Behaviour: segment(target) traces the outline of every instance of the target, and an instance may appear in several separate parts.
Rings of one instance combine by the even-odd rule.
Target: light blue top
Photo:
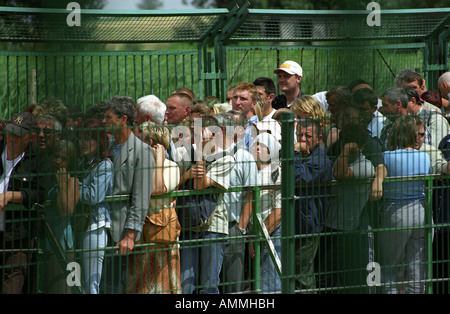
[[[244,138],[247,149],[248,151],[252,143],[251,128],[251,124],[254,123],[259,122],[259,119],[257,115],[255,115],[248,119],[248,124],[246,130],[246,132]]]
[[[113,162],[109,159],[104,159],[94,166],[92,170],[85,170],[90,171],[79,184],[80,198],[80,202],[93,206],[90,224],[87,231],[91,231],[103,227],[109,228],[111,220],[109,207],[109,203],[104,202],[106,196],[112,195],[113,183]]]
[[[116,160],[119,155],[122,148],[125,144],[127,142],[117,145],[116,146],[113,137],[110,138],[110,143],[114,143],[111,146],[110,151],[113,157],[113,160]]]
[[[383,156],[386,168],[388,173],[388,177],[404,177],[409,176],[426,175],[431,173],[431,168],[430,159],[427,153],[416,150],[398,149],[393,151],[387,151],[383,152]],[[383,185],[383,194],[386,201],[398,203],[408,203],[419,200],[423,200],[425,198],[424,189],[424,180],[411,180],[413,181],[385,182]]]

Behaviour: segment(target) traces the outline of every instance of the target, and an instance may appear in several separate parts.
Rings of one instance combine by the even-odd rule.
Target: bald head
[[[444,73],[440,76],[438,80],[438,84],[442,84],[443,82],[450,83],[450,72],[446,72]]]
[[[438,86],[441,96],[442,97],[447,100],[449,100],[450,96],[450,72],[446,72],[440,76],[438,80]]]

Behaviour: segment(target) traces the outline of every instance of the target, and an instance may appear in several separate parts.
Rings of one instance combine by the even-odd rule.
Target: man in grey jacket
[[[110,208],[111,219],[110,240],[112,245],[118,246],[117,254],[108,260],[120,259],[112,264],[122,266],[119,275],[125,273],[126,259],[120,256],[133,251],[135,241],[139,240],[149,205],[153,184],[152,180],[154,165],[153,151],[150,146],[138,139],[132,132],[132,126],[136,116],[136,107],[131,97],[115,96],[106,102],[107,106],[104,122],[112,135],[110,139],[110,147],[114,164],[114,181],[113,196],[120,196],[127,195],[126,199],[112,202]],[[113,278],[123,281],[113,284],[115,291],[108,290],[107,292],[119,293],[123,291],[123,282],[126,278],[121,278],[115,274],[111,273],[111,269],[105,265],[104,279],[108,282]]]

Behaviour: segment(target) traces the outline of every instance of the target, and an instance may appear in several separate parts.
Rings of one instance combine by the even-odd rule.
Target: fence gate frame
[[[233,45],[260,45],[266,47],[296,45],[311,48],[333,46],[353,47],[406,44],[424,45],[423,73],[430,89],[436,88],[436,81],[440,74],[448,70],[448,46],[450,34],[450,8],[403,10],[380,10],[381,26],[369,26],[366,19],[375,12],[364,10],[341,11],[323,10],[270,10],[252,9],[250,2],[246,1],[230,9],[178,10],[169,11],[161,10],[120,11],[108,10],[81,10],[81,26],[69,26],[66,19],[71,11],[60,9],[47,9],[0,7],[0,56],[26,55],[26,51],[21,51],[20,43],[47,49],[49,54],[59,54],[51,49],[65,43],[75,51],[88,44],[148,44],[197,43],[197,82],[193,83],[200,98],[213,94],[224,101],[231,73],[227,72],[227,49]],[[292,208],[294,200],[293,153],[293,123],[283,123],[283,138],[282,160],[283,164],[282,208]],[[294,293],[294,262],[292,254],[283,254],[281,263],[283,270],[282,293]],[[291,252],[294,244],[292,234],[294,220],[283,214],[283,251]],[[4,117],[9,119],[14,112],[11,104],[18,100],[11,98],[11,94],[1,92],[0,103],[9,105]],[[293,115],[283,114],[283,121],[292,122]],[[29,78],[32,82],[39,73],[32,73]],[[12,89],[11,83],[0,81]]]
[[[224,102],[230,74],[227,70],[226,52],[229,45],[277,46],[294,45],[309,47],[322,47],[331,45],[344,47],[407,43],[425,43],[423,66],[420,70],[427,82],[429,89],[436,88],[437,78],[448,69],[448,45],[450,34],[450,8],[428,9],[379,10],[380,26],[369,26],[368,20],[373,11],[361,10],[284,10],[252,9],[250,1],[243,1],[241,5],[236,5],[231,9],[165,10],[104,10],[84,9],[80,10],[81,26],[68,26],[68,20],[71,10],[5,7],[0,7],[0,41],[2,53],[19,49],[14,43],[29,43],[31,49],[41,43],[40,49],[51,50],[52,45],[68,44],[71,49],[77,50],[88,44],[147,44],[196,43],[198,58],[197,68],[198,86],[194,86],[199,99],[213,94]],[[5,102],[3,92],[0,101]],[[7,112],[9,118],[12,112]]]

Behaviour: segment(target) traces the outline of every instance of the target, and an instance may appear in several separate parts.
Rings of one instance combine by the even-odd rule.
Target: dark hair
[[[107,158],[111,158],[111,154],[109,150],[108,139],[106,129],[104,124],[100,120],[96,119],[87,119],[80,125],[75,128],[78,139],[93,139],[97,141],[98,145],[96,155],[96,160],[101,160]]]
[[[260,77],[256,79],[255,79],[253,83],[256,86],[263,86],[264,88],[265,93],[268,95],[272,94],[270,93],[276,94],[276,87],[274,82],[271,78],[267,77]]]
[[[404,81],[408,83],[413,83],[411,82],[417,81],[420,87],[421,86],[423,85],[423,80],[422,76],[413,70],[411,69],[404,69],[399,72],[395,77],[394,81],[395,85],[399,86]]]
[[[415,87],[407,86],[402,86],[403,90],[404,89],[408,99],[408,101],[412,101],[410,100],[414,97],[416,101],[416,103],[423,104],[421,99],[419,95],[415,89],[413,88]],[[403,107],[406,108],[406,106]]]
[[[83,117],[83,113],[80,107],[75,105],[70,105],[72,106],[67,106],[68,112],[68,117],[74,120],[78,119]]]
[[[362,147],[365,143],[366,138],[366,134],[365,127],[361,124],[354,123],[350,123],[348,124],[344,124],[339,134],[339,138],[342,146],[348,143],[353,143],[351,142],[357,143],[359,147]]]
[[[356,123],[357,122],[350,122],[344,123],[349,120],[349,117],[354,116],[354,118],[358,119],[358,124],[364,125],[366,126],[369,124],[373,117],[371,116],[365,115],[360,107],[353,105],[349,105],[344,108],[340,113],[338,117],[338,121],[340,122],[340,126],[341,125]],[[364,134],[366,134],[365,132],[364,130]]]
[[[345,104],[345,102],[350,103],[351,101],[352,96],[350,90],[345,86],[335,86],[328,91],[327,91],[325,95],[326,99],[327,99],[335,94],[339,103],[340,104]]]
[[[378,102],[378,97],[375,91],[369,88],[363,88],[356,90],[352,97],[352,104],[358,107],[360,107],[366,102],[367,102],[373,107],[377,106]]]
[[[131,127],[134,123],[137,114],[136,107],[135,103],[134,103],[133,99],[127,96],[116,96],[106,101],[106,110],[112,109],[113,113],[118,117],[127,116],[127,125]]]
[[[87,109],[85,114],[84,115],[84,119],[94,118],[102,121],[108,108],[106,102],[101,102],[97,103]]]
[[[421,96],[422,100],[434,105],[441,109],[442,105],[442,100],[439,91],[435,90],[431,90],[424,92]]]

